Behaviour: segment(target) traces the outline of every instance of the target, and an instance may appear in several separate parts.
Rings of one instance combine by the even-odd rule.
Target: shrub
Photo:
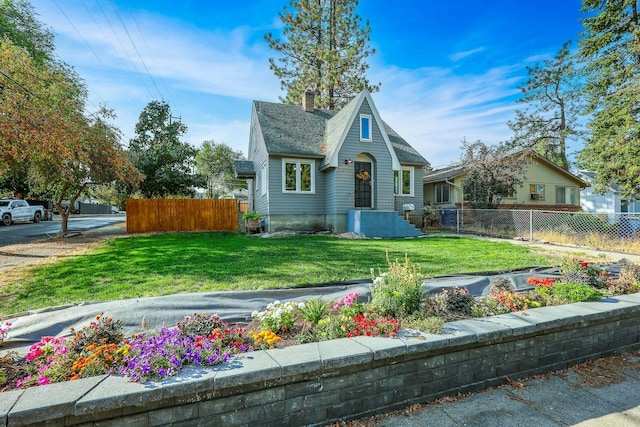
[[[446,306],[449,311],[470,315],[474,304],[476,300],[469,293],[466,289],[461,289],[454,286],[447,294]]]
[[[371,289],[372,299],[372,304],[375,310],[384,315],[393,315],[399,317],[409,315],[419,310],[424,297],[423,284],[419,271],[410,262],[406,255],[404,263],[394,262],[390,262],[387,251],[388,272],[382,273],[377,277],[373,277],[373,285]]]

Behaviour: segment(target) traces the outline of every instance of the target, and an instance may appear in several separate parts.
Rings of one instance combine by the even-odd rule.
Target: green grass
[[[444,237],[416,239],[366,240],[348,240],[326,235],[300,236],[266,239],[234,233],[170,233],[168,234],[135,236],[107,241],[103,247],[69,259],[31,269],[17,283],[0,288],[0,313],[5,314],[70,303],[155,296],[179,293],[241,289],[267,289],[371,277],[370,269],[386,271],[386,250],[392,260],[403,259],[406,254],[426,277],[448,274],[493,271],[505,271],[536,265],[550,265],[550,260],[525,248],[505,242],[496,243],[468,238]]]

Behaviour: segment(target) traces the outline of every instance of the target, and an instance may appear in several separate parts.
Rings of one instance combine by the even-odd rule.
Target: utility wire
[[[140,52],[138,49],[136,44],[131,36],[119,11],[114,1],[111,0],[112,5],[119,20],[132,45],[144,67],[147,73],[147,74],[156,90],[160,96],[160,98],[164,98],[158,87]]]
[[[138,68],[125,47],[108,17],[98,0],[96,0],[96,4],[97,4],[101,12],[119,43],[130,62],[133,66],[135,70],[143,84],[148,95],[149,95],[150,99],[154,98],[146,83],[142,78],[142,75],[138,69]]]
[[[147,53],[151,59],[152,63],[158,68],[156,62],[155,64],[154,58],[144,36],[136,19],[134,14],[132,12],[131,17],[136,27],[138,33],[143,43]],[[160,81],[168,97],[171,104],[176,105],[172,97],[171,93],[165,83],[164,79],[161,77]]]

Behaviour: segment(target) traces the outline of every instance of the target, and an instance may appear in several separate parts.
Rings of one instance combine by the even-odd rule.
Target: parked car
[[[119,213],[119,208],[116,206],[112,205],[111,208],[111,212],[112,214],[116,214]]]
[[[45,209],[41,206],[30,206],[28,202],[24,200],[18,200],[4,199],[0,201],[0,216],[2,224],[7,226],[16,221],[27,221],[40,222],[43,218],[45,214]]]

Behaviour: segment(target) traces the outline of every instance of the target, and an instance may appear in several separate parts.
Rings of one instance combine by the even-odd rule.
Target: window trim
[[[445,182],[439,182],[441,183],[436,183],[434,186],[434,204],[444,204],[451,203],[451,185]],[[447,193],[448,197],[447,200],[438,201],[438,188],[440,187],[444,188],[446,185],[447,191],[448,189]]]
[[[267,194],[267,187],[268,177],[267,168],[267,164],[266,162],[262,164],[260,172],[260,183],[259,181],[260,189],[260,194],[263,196]]]
[[[576,190],[574,186],[558,185],[556,185],[556,205],[575,205],[576,195]],[[558,201],[558,189],[561,189],[560,188],[564,189],[565,193],[565,197],[563,201],[561,202]],[[567,202],[566,200],[567,192],[568,188],[571,191],[572,195],[573,202]]]
[[[546,185],[544,184],[529,184],[530,189],[529,190],[530,196],[530,200],[532,200],[545,201],[546,193]],[[533,197],[534,193],[538,197]],[[541,187],[542,191],[539,191]],[[542,197],[540,197],[540,194],[542,194]],[[533,191],[535,187],[535,191],[531,192]]]
[[[367,114],[360,114],[360,141],[363,142],[372,142],[372,116]],[[367,130],[368,134],[368,138],[364,138],[363,135],[363,119],[367,119],[368,125],[368,129]]]
[[[415,197],[415,172],[414,174],[415,169],[414,167],[406,166],[402,166],[400,170],[394,170],[394,195],[402,196]],[[410,193],[403,193],[403,171],[408,171],[410,175]],[[397,181],[395,180],[397,176]]]
[[[315,194],[315,160],[311,159],[305,159],[283,158],[282,161],[282,193],[293,194]],[[296,190],[287,190],[286,185],[286,164],[296,164]],[[300,173],[301,175],[301,164],[310,165],[311,179],[310,185],[311,187],[309,191],[304,191],[300,190],[301,178]]]

